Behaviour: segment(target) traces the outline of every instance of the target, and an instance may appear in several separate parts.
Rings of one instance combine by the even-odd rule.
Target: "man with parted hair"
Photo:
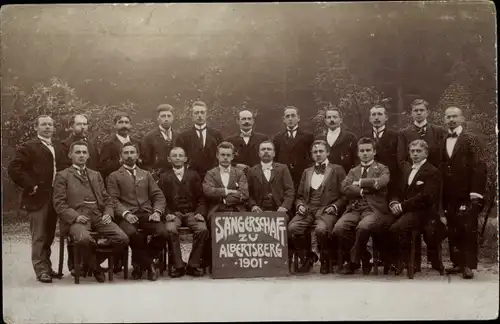
[[[71,159],[69,157],[69,148],[72,143],[76,141],[84,141],[88,143],[89,157],[87,162],[87,166],[92,169],[96,168],[98,153],[95,146],[92,142],[89,137],[88,130],[89,126],[88,121],[88,117],[83,114],[76,114],[71,116],[71,118],[69,121],[69,128],[71,129],[71,133],[68,138],[61,142],[61,146],[63,151],[62,153],[65,158],[62,167],[64,168],[68,167],[72,165]]]
[[[141,153],[144,168],[152,173],[155,179],[159,179],[159,175],[165,170],[171,167],[170,163],[168,160],[168,155],[177,137],[177,133],[172,130],[172,124],[174,120],[174,108],[169,104],[161,104],[156,109],[158,126],[147,133],[144,137],[142,143],[142,155]]]
[[[31,260],[37,279],[43,283],[51,283],[53,278],[60,278],[61,275],[52,270],[50,257],[52,244],[54,239],[57,220],[57,216],[53,208],[52,201],[53,182],[57,171],[61,169],[63,159],[61,146],[51,140],[54,133],[54,121],[49,115],[40,115],[35,119],[34,126],[38,136],[24,143],[17,149],[15,157],[8,166],[8,173],[13,182],[23,189],[21,200],[21,208],[27,211],[30,224],[31,240]]]
[[[253,112],[247,109],[245,109],[238,112],[238,124],[240,128],[239,132],[228,137],[226,140],[235,146],[235,156],[233,163],[238,167],[242,168],[245,172],[260,161],[258,152],[260,143],[268,138],[268,136],[254,131],[254,125],[255,121]]]
[[[331,163],[341,165],[346,173],[352,168],[357,160],[356,153],[356,135],[353,133],[346,130],[342,125],[342,114],[340,108],[333,106],[329,106],[325,108],[325,115],[324,122],[327,127],[327,134],[319,136],[315,139],[320,139],[326,141],[329,147],[329,154],[328,158]]]
[[[325,274],[331,272],[331,261],[334,256],[334,246],[332,241],[331,233],[336,222],[343,211],[347,201],[341,192],[341,184],[345,177],[345,172],[341,166],[329,162],[328,155],[328,144],[322,140],[317,140],[312,143],[311,152],[315,165],[306,169],[303,173],[297,193],[296,206],[296,214],[289,223],[288,227],[289,243],[297,253],[301,264],[298,272],[309,272],[317,259],[317,255],[309,249],[309,238],[305,234],[313,228],[318,239],[318,246],[321,264],[320,273]]]
[[[222,141],[222,134],[217,130],[207,126],[207,105],[202,101],[197,101],[192,104],[191,109],[194,126],[180,134],[175,142],[175,146],[179,146],[182,147],[187,155],[188,161],[188,166],[199,174],[200,178],[204,178],[206,172],[217,165],[217,160],[216,155],[217,151],[217,147]]]

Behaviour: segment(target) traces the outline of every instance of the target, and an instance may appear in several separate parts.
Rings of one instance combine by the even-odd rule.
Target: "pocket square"
[[[417,187],[419,185],[421,185],[425,183],[422,181],[417,181],[416,183]]]

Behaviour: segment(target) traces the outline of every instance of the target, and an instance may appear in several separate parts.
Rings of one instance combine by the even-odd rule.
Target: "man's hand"
[[[161,217],[160,213],[159,213],[156,211],[152,213],[149,217],[149,221],[156,222],[160,222]]]
[[[394,215],[398,215],[402,213],[402,208],[400,203],[395,203],[390,206],[391,211]]]
[[[260,207],[256,205],[257,206],[253,206],[251,210],[253,212],[259,213],[264,211],[260,208]]]
[[[105,225],[106,224],[107,224],[111,223],[112,219],[110,215],[108,214],[103,214],[102,216],[101,223]]]
[[[336,208],[334,206],[330,206],[328,207],[323,211],[326,213],[332,215],[332,214],[336,214]]]
[[[304,205],[300,205],[297,210],[298,214],[300,215],[304,215],[306,213],[307,209]]]
[[[380,188],[380,185],[378,180],[375,180],[373,187],[377,190]]]
[[[204,220],[204,217],[199,213],[198,213],[194,215],[195,220],[201,222],[205,221]]]
[[[75,221],[75,222],[83,224],[86,224],[89,220],[89,218],[83,215],[78,215]]]
[[[360,181],[355,181],[351,184],[354,186],[360,186]]]
[[[38,188],[38,187],[36,184],[32,189],[32,191],[28,194],[31,196],[35,194]]]
[[[231,194],[239,194],[238,190],[230,189],[226,189],[226,196],[230,195]]]
[[[167,222],[172,221],[174,220],[176,216],[173,214],[167,214],[166,216],[166,220]]]
[[[126,221],[132,224],[136,223],[137,221],[138,223],[138,217],[135,215],[129,212],[130,213],[126,213],[124,217]]]
[[[284,207],[280,207],[276,210],[279,212],[286,212],[284,213],[289,212],[287,211],[289,210]]]

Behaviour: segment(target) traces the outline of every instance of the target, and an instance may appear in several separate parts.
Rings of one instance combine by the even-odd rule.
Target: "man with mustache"
[[[240,129],[239,133],[231,135],[227,139],[227,141],[232,143],[235,147],[235,157],[232,163],[241,168],[247,173],[248,169],[258,163],[259,161],[258,147],[260,143],[269,138],[264,134],[253,131],[254,123],[254,117],[252,112],[246,109],[239,112],[238,117],[238,122]]]
[[[89,157],[87,161],[87,166],[92,169],[95,169],[96,165],[97,155],[97,151],[94,144],[90,141],[88,131],[89,125],[87,116],[81,114],[77,114],[72,116],[69,122],[69,128],[71,129],[71,133],[68,138],[61,142],[61,146],[64,159],[62,167],[64,168],[68,167],[72,165],[72,161],[69,157],[69,148],[71,144],[76,141],[84,141],[88,143]]]
[[[53,142],[52,138],[54,131],[54,121],[50,116],[41,115],[36,118],[34,127],[38,136],[26,142],[19,147],[14,158],[8,166],[8,174],[14,182],[23,189],[21,200],[21,209],[25,209],[30,223],[31,241],[31,260],[38,281],[45,283],[51,283],[53,278],[59,278],[63,276],[52,270],[50,257],[51,249],[55,234],[57,219],[57,215],[53,208],[52,201],[53,183],[57,170],[61,170],[61,164],[64,159],[61,148],[58,144]]]
[[[141,279],[144,271],[147,271],[148,280],[155,281],[157,277],[154,260],[159,258],[159,253],[165,245],[167,234],[164,219],[164,213],[166,205],[165,197],[155,181],[151,173],[138,167],[136,163],[139,158],[140,153],[137,146],[131,143],[125,143],[121,150],[122,167],[108,175],[107,186],[110,196],[116,200],[115,209],[115,217],[119,226],[128,236],[132,250],[132,262],[134,266],[132,277],[136,279]],[[147,234],[153,235],[149,243],[145,244]],[[138,233],[137,229],[143,229],[142,233]]]
[[[356,135],[346,130],[342,126],[342,114],[339,108],[332,106],[328,106],[325,110],[325,115],[324,122],[327,127],[327,131],[325,135],[318,136],[317,138],[326,141],[329,147],[329,152],[328,161],[333,164],[341,165],[346,173],[353,167],[356,160]]]
[[[192,169],[198,173],[201,179],[203,179],[207,171],[214,167],[218,164],[216,156],[217,152],[217,147],[222,141],[222,134],[217,130],[207,126],[207,106],[205,102],[201,101],[197,101],[192,104],[191,110],[194,126],[180,134],[175,142],[175,146],[179,146],[183,148],[187,155],[188,161],[188,167]]]
[[[151,172],[155,179],[159,179],[160,174],[165,170],[171,167],[168,157],[169,152],[172,148],[178,134],[172,130],[172,124],[174,120],[174,107],[168,104],[160,104],[156,110],[158,126],[146,134],[142,142],[142,153],[143,167]]]
[[[461,273],[464,279],[470,279],[474,277],[473,269],[477,269],[478,251],[478,243],[477,228],[478,216],[484,205],[484,196],[486,188],[487,170],[483,157],[483,147],[478,137],[462,127],[465,121],[461,108],[455,107],[448,107],[445,112],[444,121],[448,128],[447,137],[441,148],[443,157],[440,169],[443,177],[443,192],[442,197],[448,228],[448,234],[450,257],[453,266],[445,270],[450,274]]]

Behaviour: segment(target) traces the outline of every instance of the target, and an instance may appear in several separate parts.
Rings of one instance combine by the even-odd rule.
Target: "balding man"
[[[448,236],[450,251],[450,258],[453,266],[446,271],[451,274],[462,273],[463,279],[471,279],[474,275],[471,269],[477,269],[477,227],[478,215],[482,209],[486,183],[486,166],[482,156],[483,148],[477,136],[466,130],[462,126],[465,121],[462,111],[456,107],[449,107],[445,112],[444,121],[448,128],[448,135],[441,148],[442,161],[441,168],[443,179],[443,205],[449,231]]]

